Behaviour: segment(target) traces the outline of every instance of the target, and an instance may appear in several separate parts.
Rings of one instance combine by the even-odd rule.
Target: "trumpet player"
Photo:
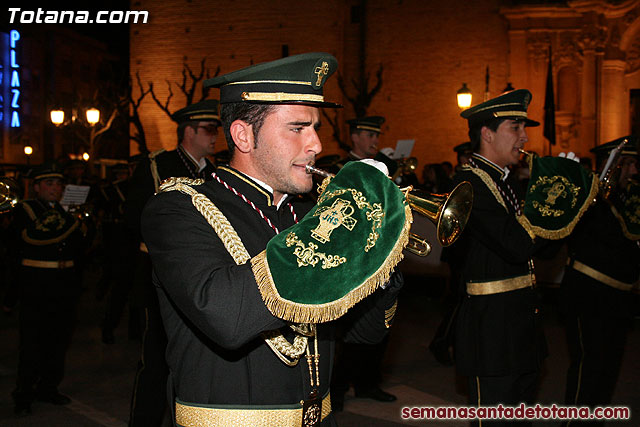
[[[161,312],[168,339],[167,353],[177,425],[334,426],[329,390],[334,351],[332,323],[315,323],[333,320],[388,278],[394,264],[386,256],[377,258],[386,268],[366,268],[343,249],[352,245],[363,262],[389,244],[396,251],[408,226],[409,215],[396,216],[403,222],[387,220],[380,231],[381,241],[372,242],[366,254],[363,249],[371,229],[365,214],[376,208],[367,201],[380,193],[364,188],[363,181],[375,182],[377,191],[396,196],[391,213],[400,214],[402,193],[378,168],[358,161],[345,166],[328,185],[315,213],[304,216],[311,207],[297,196],[311,191],[314,182],[305,169],[323,149],[318,135],[320,108],[339,106],[324,100],[323,85],[337,69],[337,60],[328,53],[306,53],[256,65],[207,80],[203,86],[220,88],[221,118],[231,157],[229,166],[219,166],[211,182],[169,180],[146,206],[142,218],[142,233],[150,253]],[[360,334],[363,339],[374,339],[385,332],[392,315],[384,312],[392,307],[400,285],[389,284]],[[336,180],[362,190],[359,207],[348,188],[337,188]],[[389,240],[383,240],[389,224],[395,224]],[[340,280],[338,275],[348,275],[352,280]]]
[[[526,128],[540,124],[528,118],[527,110],[532,94],[527,90],[522,89],[510,92],[465,110],[460,115],[468,121],[470,142],[473,153],[468,163],[454,176],[454,185],[464,181],[470,182],[474,192],[473,206],[467,228],[461,239],[454,244],[461,257],[464,292],[456,323],[455,356],[458,371],[468,377],[470,405],[489,406],[497,404],[513,405],[533,400],[540,365],[547,352],[541,327],[531,256],[540,248],[540,243],[534,241],[516,219],[520,212],[520,194],[508,167],[518,163],[521,149],[528,140]]]
[[[371,305],[368,301],[355,308],[349,314],[339,321],[338,348],[336,364],[331,386],[333,407],[337,410],[342,410],[345,394],[353,384],[356,397],[372,399],[381,402],[391,402],[397,400],[396,396],[381,389],[379,384],[381,380],[381,366],[388,340],[386,336],[379,342],[361,343],[357,335],[360,323],[365,319],[367,310],[375,310],[375,305]],[[379,140],[385,118],[381,116],[370,116],[346,121],[349,126],[351,140],[353,147],[348,156],[337,164],[339,169],[349,162],[375,158],[379,160]],[[396,273],[396,280],[402,280],[400,273]]]
[[[129,426],[134,427],[161,424],[166,411],[166,395],[165,390],[168,370],[163,357],[166,347],[166,336],[161,319],[154,287],[151,282],[151,265],[147,249],[140,235],[140,224],[142,211],[147,202],[159,188],[160,182],[171,177],[185,177],[209,180],[215,168],[207,157],[213,155],[220,121],[218,100],[206,99],[183,108],[173,113],[170,118],[177,124],[178,147],[173,151],[160,150],[152,153],[137,166],[128,185],[128,192],[124,206],[124,217],[125,225],[138,241],[140,250],[133,252],[136,264],[131,293],[130,304],[138,314],[143,346],[133,389]],[[108,343],[113,342],[113,324],[106,318],[103,327],[103,342]]]
[[[561,286],[562,304],[565,316],[567,341],[569,346],[570,364],[567,371],[565,403],[569,405],[596,407],[610,404],[619,373],[627,335],[633,319],[633,299],[631,292],[640,277],[640,252],[637,214],[639,205],[637,194],[638,184],[630,179],[638,173],[638,158],[637,137],[627,136],[591,149],[599,159],[605,158],[626,139],[617,159],[603,178],[601,193],[594,204],[585,214],[568,240],[569,258]],[[602,422],[589,425],[603,425]]]
[[[10,227],[17,252],[19,268],[18,278],[20,307],[20,348],[16,389],[13,393],[16,414],[25,415],[31,412],[31,406],[34,400],[63,405],[70,403],[70,399],[57,390],[63,378],[65,356],[71,337],[80,290],[80,281],[76,269],[86,243],[79,222],[59,205],[64,189],[64,176],[56,164],[45,164],[33,169],[32,179],[35,198],[22,201],[15,209],[14,221]]]

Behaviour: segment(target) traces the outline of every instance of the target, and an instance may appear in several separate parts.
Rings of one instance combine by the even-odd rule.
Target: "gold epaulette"
[[[183,177],[171,177],[162,181],[159,188],[159,192],[163,192],[175,190],[180,190],[182,185],[188,186],[188,187],[200,185],[204,183],[204,179],[200,178],[195,179]]]
[[[164,149],[157,150],[148,154],[148,158],[151,159],[153,159],[158,155],[167,150],[163,148]]]
[[[497,186],[495,182],[487,172],[479,168],[467,165],[463,165],[463,170],[472,172],[473,173],[480,178],[493,195],[498,203],[504,207],[508,213],[508,209],[504,200],[502,196],[498,190]]]
[[[242,265],[248,262],[251,258],[238,234],[225,216],[209,198],[191,187],[205,183],[204,179],[194,179],[182,177],[174,177],[164,180],[160,188],[160,192],[177,191],[190,196],[194,206],[214,230],[237,265]],[[265,342],[283,362],[289,366],[295,366],[303,352],[307,347],[307,337],[297,336],[293,346],[288,343],[279,330],[273,330],[262,334]],[[294,352],[289,354],[282,350],[288,347],[293,348]],[[287,359],[286,355],[293,360]]]
[[[150,162],[150,170],[153,178],[155,191],[157,194],[161,181],[156,161],[156,157],[160,154],[166,150],[162,149],[153,152],[148,155]]]
[[[225,216],[209,198],[195,190],[192,186],[200,185],[204,183],[204,179],[194,179],[182,177],[173,177],[164,180],[160,188],[160,192],[175,191],[179,191],[184,194],[189,195],[194,206],[203,216],[212,227],[223,243],[228,252],[229,252],[238,266],[244,264],[251,258],[236,231]]]

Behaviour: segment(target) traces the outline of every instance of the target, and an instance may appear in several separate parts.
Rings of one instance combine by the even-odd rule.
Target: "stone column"
[[[528,109],[528,114],[530,118],[541,123],[540,127],[526,128],[530,143],[525,149],[535,151],[539,154],[544,155],[548,154],[549,150],[549,142],[543,137],[544,121],[544,106],[546,86],[546,76],[551,38],[548,33],[533,33],[528,40],[528,60],[529,68],[528,72],[529,80],[529,84],[528,89],[532,92],[533,97]]]
[[[583,53],[581,96],[581,123],[580,138],[586,147],[594,147],[596,144],[596,125],[597,103],[597,78],[596,55],[595,49],[585,49]]]
[[[584,27],[579,41],[583,54],[582,78],[581,93],[581,128],[580,135],[581,145],[588,149],[592,148],[599,144],[598,137],[598,125],[600,85],[599,76],[607,38],[607,30],[604,26],[597,24],[595,15],[587,18],[592,22]]]
[[[627,135],[629,131],[628,102],[628,93],[625,88],[624,81],[625,61],[614,59],[607,59],[603,60],[602,75],[600,127],[599,136],[601,144],[608,141]]]

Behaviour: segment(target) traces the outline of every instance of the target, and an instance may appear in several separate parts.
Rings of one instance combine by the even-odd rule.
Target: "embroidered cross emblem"
[[[317,82],[316,80],[315,86],[321,86],[322,81],[323,77],[327,75],[329,70],[329,66],[328,63],[323,61],[322,66],[320,66],[316,67],[314,72],[318,77]]]
[[[547,197],[545,203],[553,205],[556,201],[557,198],[562,197],[566,197],[567,193],[565,191],[565,186],[560,182],[555,182],[551,188],[544,189],[543,192],[547,193]]]
[[[320,217],[320,221],[317,227],[311,231],[311,236],[322,243],[329,241],[332,231],[342,225],[350,231],[352,230],[357,222],[358,221],[350,216],[354,213],[354,209],[349,201],[341,199],[336,199],[331,207],[322,207],[313,214]]]

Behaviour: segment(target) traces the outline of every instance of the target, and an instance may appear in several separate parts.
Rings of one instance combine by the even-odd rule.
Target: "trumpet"
[[[409,157],[407,158],[402,158],[397,161],[397,168],[391,178],[395,183],[397,177],[407,174],[413,173],[417,168],[418,162],[415,157]]]
[[[618,185],[617,181],[618,181],[621,169],[620,160],[621,154],[624,147],[628,142],[628,138],[625,138],[619,145],[612,150],[599,177],[600,185],[600,192],[604,200],[609,200],[612,194]]]
[[[473,189],[470,183],[465,181],[456,186],[450,193],[440,194],[419,192],[411,187],[401,189],[411,209],[428,218],[436,227],[436,235],[439,243],[443,246],[448,246],[455,242],[462,232],[468,221],[471,211],[473,200]],[[431,244],[425,239],[414,233],[410,233],[409,242],[406,247],[407,250],[419,256],[427,256],[431,250]],[[305,171],[309,174],[316,174],[326,177],[333,177],[333,174],[308,164]]]
[[[518,149],[518,151],[522,154],[526,156],[533,156],[533,153],[526,151],[522,149]]]
[[[8,212],[14,208],[20,201],[20,197],[19,196],[20,192],[18,184],[14,180],[10,178],[2,177],[0,180],[0,213],[4,213]]]

